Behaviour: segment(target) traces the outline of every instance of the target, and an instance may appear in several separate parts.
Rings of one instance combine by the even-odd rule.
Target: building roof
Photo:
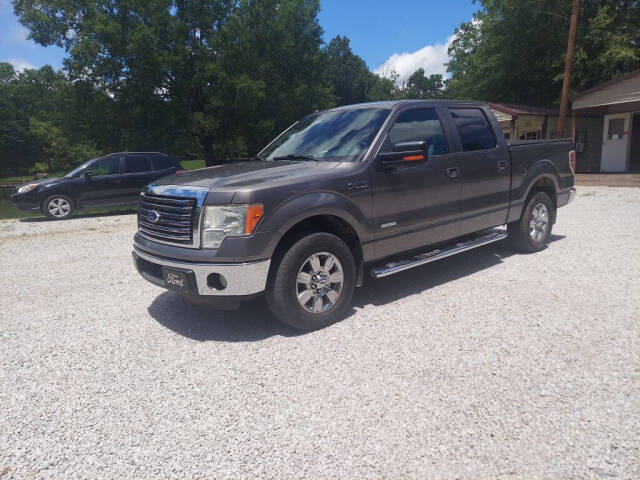
[[[490,103],[488,105],[494,110],[506,113],[515,117],[522,115],[536,115],[549,116],[558,115],[559,113],[557,109],[551,109],[543,107],[510,104]]]
[[[574,101],[592,93],[596,92],[624,81],[634,77],[637,75],[640,75],[640,69],[635,70],[619,76],[607,82],[603,83],[585,91],[578,94],[573,97]]]

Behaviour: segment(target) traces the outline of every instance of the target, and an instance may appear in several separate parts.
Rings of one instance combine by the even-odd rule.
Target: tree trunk
[[[220,157],[216,155],[213,144],[213,137],[208,136],[201,139],[201,144],[203,149],[203,153],[206,166],[210,166],[217,165],[224,163]]]

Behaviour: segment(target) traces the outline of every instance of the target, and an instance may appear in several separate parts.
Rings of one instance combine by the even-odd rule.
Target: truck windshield
[[[389,113],[388,109],[372,108],[337,110],[311,114],[289,128],[259,154],[260,158],[270,161],[282,159],[347,162],[360,161],[365,154]]]

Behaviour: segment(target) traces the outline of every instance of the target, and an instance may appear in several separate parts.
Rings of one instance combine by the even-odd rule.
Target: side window
[[[91,172],[95,176],[99,176],[110,175],[119,173],[119,157],[115,156],[111,156],[109,157],[105,157],[98,159],[89,166],[87,170]]]
[[[496,142],[492,129],[485,115],[481,109],[475,108],[467,108],[463,109],[449,109],[454,120],[462,141],[464,151],[469,151],[486,150],[495,148]]]
[[[126,156],[125,159],[125,173],[138,173],[151,171],[150,161],[148,157],[140,156]]]
[[[176,166],[176,162],[170,157],[166,156],[156,156],[151,160],[153,160],[154,170],[166,170],[172,168]]]
[[[424,140],[428,142],[429,146],[429,156],[440,155],[448,153],[448,143],[435,109],[431,108],[429,109],[419,109],[406,111],[399,116],[389,131],[388,138],[391,144],[409,141],[417,141]]]

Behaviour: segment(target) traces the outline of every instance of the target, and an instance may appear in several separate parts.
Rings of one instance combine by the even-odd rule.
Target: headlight
[[[223,206],[205,206],[202,233],[202,244],[203,248],[218,248],[222,242],[226,237],[234,237],[251,235],[263,214],[263,205],[243,205],[241,206],[229,205]]]
[[[38,184],[34,183],[30,183],[32,184],[27,184],[19,187],[17,191],[18,194],[26,193],[32,190],[37,187]]]

